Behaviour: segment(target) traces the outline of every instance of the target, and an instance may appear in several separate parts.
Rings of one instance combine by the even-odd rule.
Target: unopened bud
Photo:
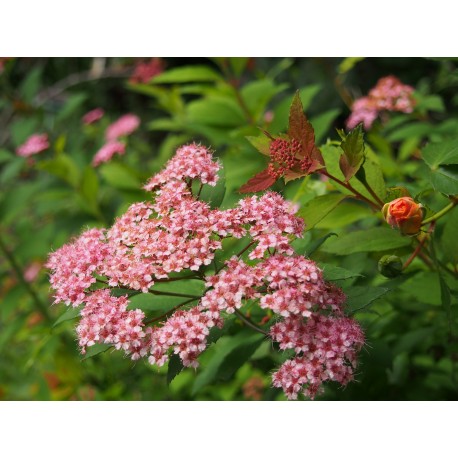
[[[379,260],[378,265],[378,269],[380,273],[384,276],[388,278],[393,278],[399,276],[402,272],[403,265],[402,261],[398,256],[392,255],[385,255]]]
[[[424,215],[424,209],[422,205],[416,202],[410,197],[401,197],[384,205],[382,212],[387,223],[393,227],[398,228],[403,235],[415,235],[420,231],[422,222]]]

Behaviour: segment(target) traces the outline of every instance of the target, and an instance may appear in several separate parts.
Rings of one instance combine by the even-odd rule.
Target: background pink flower
[[[48,134],[34,134],[28,138],[25,143],[21,145],[17,148],[16,153],[18,156],[27,157],[41,152],[49,148]]]
[[[114,154],[124,155],[125,151],[125,144],[117,141],[111,141],[103,145],[100,149],[96,154],[93,159],[92,164],[95,167],[101,163],[110,161]]]
[[[139,127],[140,123],[139,117],[133,114],[126,114],[121,117],[116,121],[109,126],[106,130],[105,136],[107,141],[111,141],[116,140],[120,137],[129,135],[133,132]]]
[[[87,125],[91,124],[99,120],[103,117],[105,112],[102,108],[97,108],[92,110],[85,114],[82,118],[82,122]]]

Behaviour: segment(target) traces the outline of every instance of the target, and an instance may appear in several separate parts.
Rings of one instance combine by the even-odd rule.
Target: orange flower
[[[422,205],[416,202],[410,197],[401,197],[385,204],[382,210],[384,216],[387,223],[394,227],[398,228],[403,235],[415,235],[420,231],[421,225],[424,215],[424,210]]]

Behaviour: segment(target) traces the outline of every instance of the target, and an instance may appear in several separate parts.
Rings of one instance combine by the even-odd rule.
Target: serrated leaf
[[[365,159],[365,152],[364,137],[361,123],[359,125],[349,132],[342,141],[340,146],[344,153],[339,160],[339,165],[344,177],[347,182],[355,175],[362,165]]]
[[[375,227],[370,229],[355,231],[341,236],[337,239],[330,241],[323,249],[323,251],[339,255],[346,255],[359,252],[380,252],[404,247],[411,244],[411,238],[401,236],[398,232],[392,229],[384,227]]]
[[[221,80],[221,75],[209,67],[195,65],[197,66],[187,66],[170,69],[156,76],[151,82],[153,84],[170,84],[196,82],[211,82]]]
[[[253,192],[257,192],[265,190],[271,186],[276,182],[276,179],[269,174],[267,168],[253,177],[245,184],[239,189],[239,192],[244,193]]]
[[[256,149],[258,151],[263,154],[267,156],[270,156],[270,147],[271,139],[264,135],[260,135],[262,136],[255,137],[253,136],[249,136],[245,137]]]
[[[346,306],[348,311],[352,313],[363,310],[375,301],[386,294],[390,291],[388,288],[380,287],[376,287],[367,285],[365,286],[354,286],[346,288],[344,291],[347,296]]]
[[[333,281],[344,280],[357,277],[362,277],[362,275],[340,267],[324,263],[320,263],[320,267],[323,269],[323,273],[324,277],[327,281]]]
[[[315,135],[313,127],[306,117],[304,113],[299,91],[297,91],[293,99],[290,110],[289,117],[288,138],[297,140],[301,145],[300,158],[307,158],[310,160],[311,164],[308,170],[309,174],[321,167],[324,163],[322,156],[315,144]]]
[[[441,192],[448,195],[454,195],[458,194],[458,165],[444,165],[430,171],[430,180],[433,187],[436,191]]]
[[[298,215],[304,219],[306,226],[306,230],[310,230],[335,208],[337,207],[339,203],[343,201],[347,196],[339,193],[331,193],[321,196],[319,196],[309,201],[299,210]]]
[[[82,307],[71,307],[67,310],[61,315],[57,319],[52,326],[53,328],[66,321],[72,320],[79,317],[80,316],[80,312]]]
[[[455,140],[446,141],[439,143],[430,143],[423,149],[422,154],[423,158],[428,165],[433,169],[437,168],[441,165],[445,165],[458,164],[458,139],[453,139]]]

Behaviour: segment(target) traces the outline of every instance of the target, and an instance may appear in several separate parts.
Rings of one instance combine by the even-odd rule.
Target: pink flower
[[[144,62],[138,62],[135,67],[134,71],[129,81],[132,83],[141,83],[146,84],[154,77],[158,75],[163,72],[165,67],[164,62],[161,58],[156,57]]]
[[[42,263],[38,262],[39,261],[34,261],[28,265],[24,271],[24,279],[29,283],[33,282],[37,277],[40,271],[43,266]]]
[[[28,157],[41,152],[49,148],[48,134],[34,134],[27,139],[26,142],[17,148],[16,152],[17,156]]]
[[[97,108],[92,110],[85,114],[82,118],[82,122],[87,125],[94,123],[99,120],[103,117],[105,112],[102,108]]]
[[[126,114],[121,117],[107,128],[105,134],[106,140],[109,142],[116,140],[120,137],[129,135],[133,132],[139,127],[140,123],[139,117],[133,114]]]
[[[222,326],[227,315],[237,313],[243,307],[267,310],[264,319],[276,318],[267,334],[283,350],[294,350],[295,357],[284,363],[273,375],[273,385],[282,389],[291,400],[301,393],[312,398],[321,390],[324,382],[332,380],[344,385],[352,379],[358,353],[364,342],[363,332],[355,321],[344,316],[345,295],[339,287],[325,281],[321,269],[311,260],[295,253],[290,242],[303,234],[304,221],[296,215],[297,208],[275,192],[244,198],[232,209],[213,209],[197,196],[190,183],[197,179],[201,184],[216,185],[220,167],[206,147],[193,144],[181,147],[162,172],[151,178],[145,188],[153,192],[152,202],[136,202],[107,230],[91,229],[50,255],[47,267],[51,269],[50,282],[55,291],[55,302],[63,301],[74,306],[84,304],[77,332],[82,351],[96,343],[108,343],[125,352],[133,359],[147,357],[150,363],[160,366],[166,363],[172,354],[178,355],[184,366],[197,367],[199,355],[206,349],[211,328]],[[128,298],[111,296],[109,288],[124,288],[154,295],[160,281],[175,281],[175,273],[185,272],[184,277],[204,280],[202,297],[183,294],[183,301],[168,314],[150,317],[145,323],[145,313],[140,310],[128,310]],[[224,238],[246,239],[246,247],[210,271],[214,274],[204,275],[204,267],[212,264],[218,250],[222,250]],[[95,163],[111,157],[113,153],[108,147],[106,154],[100,154]],[[94,289],[96,281],[104,281],[107,289]],[[245,262],[241,257],[244,252],[249,259]],[[155,326],[145,326],[149,322],[155,322]]]
[[[370,90],[368,96],[357,99],[353,104],[351,114],[347,121],[347,128],[352,129],[359,123],[363,123],[365,129],[368,130],[378,116],[380,112],[385,111],[411,113],[415,105],[415,100],[413,97],[414,88],[410,86],[402,84],[400,80],[393,76],[387,76],[379,80],[374,88]]]
[[[117,141],[111,141],[102,146],[102,147],[96,154],[93,159],[92,164],[95,167],[101,164],[101,163],[110,161],[114,154],[124,155],[125,151],[125,144]]]

